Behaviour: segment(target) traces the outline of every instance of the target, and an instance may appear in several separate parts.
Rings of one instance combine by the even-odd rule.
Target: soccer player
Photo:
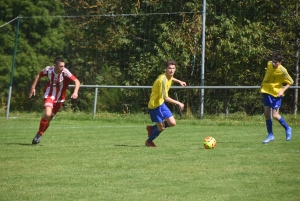
[[[289,141],[292,137],[292,128],[288,126],[283,117],[279,113],[279,107],[280,109],[282,99],[286,90],[293,84],[293,80],[290,76],[285,68],[281,64],[282,60],[282,56],[279,52],[275,52],[272,57],[272,61],[268,62],[265,75],[263,80],[261,84],[261,92],[263,96],[264,113],[266,121],[266,125],[268,134],[267,138],[263,142],[264,144],[274,140],[275,139],[272,128],[272,121],[271,112],[273,117],[273,118],[277,120],[284,128],[286,133],[286,141]],[[287,84],[283,88],[283,83]]]
[[[154,83],[152,87],[152,91],[150,96],[150,100],[148,104],[149,112],[152,122],[155,122],[155,125],[151,126],[149,124],[146,128],[148,132],[148,138],[145,143],[146,146],[151,147],[156,147],[153,140],[158,137],[165,128],[174,126],[176,125],[176,121],[168,107],[165,104],[165,102],[171,103],[179,106],[181,110],[184,109],[184,104],[178,101],[173,99],[168,96],[168,92],[171,86],[172,81],[178,83],[182,86],[186,87],[186,83],[175,78],[173,76],[176,70],[176,62],[172,60],[166,61],[166,68],[164,73],[158,76]]]
[[[65,100],[66,91],[71,81],[75,82],[75,89],[70,98],[77,99],[78,95],[78,91],[80,86],[79,80],[73,75],[71,73],[66,67],[65,69],[65,63],[63,58],[57,57],[54,61],[54,66],[48,66],[41,71],[36,77],[33,83],[30,91],[29,98],[36,94],[36,90],[35,88],[38,82],[41,78],[46,76],[49,79],[47,83],[44,88],[44,104],[45,112],[43,116],[40,121],[39,129],[36,135],[32,141],[32,144],[38,144],[40,141],[42,136],[49,126],[49,124],[52,119],[62,106]]]

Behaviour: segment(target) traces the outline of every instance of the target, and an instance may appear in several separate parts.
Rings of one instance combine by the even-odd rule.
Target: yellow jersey
[[[159,75],[155,81],[152,87],[152,91],[150,97],[149,103],[148,104],[148,108],[153,109],[157,108],[158,107],[164,103],[164,98],[170,97],[168,96],[168,92],[171,86],[172,82],[172,77],[169,79],[168,80],[165,73],[160,75]]]
[[[280,65],[276,68],[273,67],[272,62],[273,61],[269,61],[267,65],[266,72],[262,83],[261,92],[264,93],[269,94],[275,97],[276,97],[280,90],[282,90],[283,86],[283,83],[290,85],[292,85],[294,81],[293,80],[290,76],[285,68],[281,65]]]

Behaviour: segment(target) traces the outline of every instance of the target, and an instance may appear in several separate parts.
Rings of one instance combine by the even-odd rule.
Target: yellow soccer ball
[[[216,138],[210,137],[212,136],[207,136],[204,140],[204,147],[207,149],[211,149],[215,148],[217,143],[215,139]]]

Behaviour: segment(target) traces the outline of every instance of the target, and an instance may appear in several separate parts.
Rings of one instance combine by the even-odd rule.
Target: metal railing
[[[95,88],[94,97],[93,116],[93,118],[95,118],[97,106],[98,90],[100,88],[120,88],[139,89],[150,89],[153,87],[151,86],[128,86],[110,85],[82,85],[79,87],[84,88]],[[171,86],[171,89],[258,89],[261,87],[259,86],[188,86],[184,87],[180,86]],[[299,89],[300,87],[300,86],[292,86],[289,88],[295,89]],[[200,111],[200,116],[202,117],[203,115],[203,111]],[[75,85],[69,85],[69,87],[75,87]]]

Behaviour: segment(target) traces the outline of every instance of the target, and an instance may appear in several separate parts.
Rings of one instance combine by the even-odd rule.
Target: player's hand
[[[78,98],[78,94],[77,93],[73,93],[71,97],[73,99],[77,99]]]
[[[181,81],[180,84],[181,86],[185,87],[186,86],[186,82]]]
[[[283,96],[283,92],[281,90],[277,95],[277,97],[282,97]]]
[[[182,103],[178,103],[179,106],[182,111],[184,108],[184,104]]]
[[[35,88],[31,88],[29,95],[29,98],[33,97],[31,96],[34,95],[35,97],[36,92]]]

